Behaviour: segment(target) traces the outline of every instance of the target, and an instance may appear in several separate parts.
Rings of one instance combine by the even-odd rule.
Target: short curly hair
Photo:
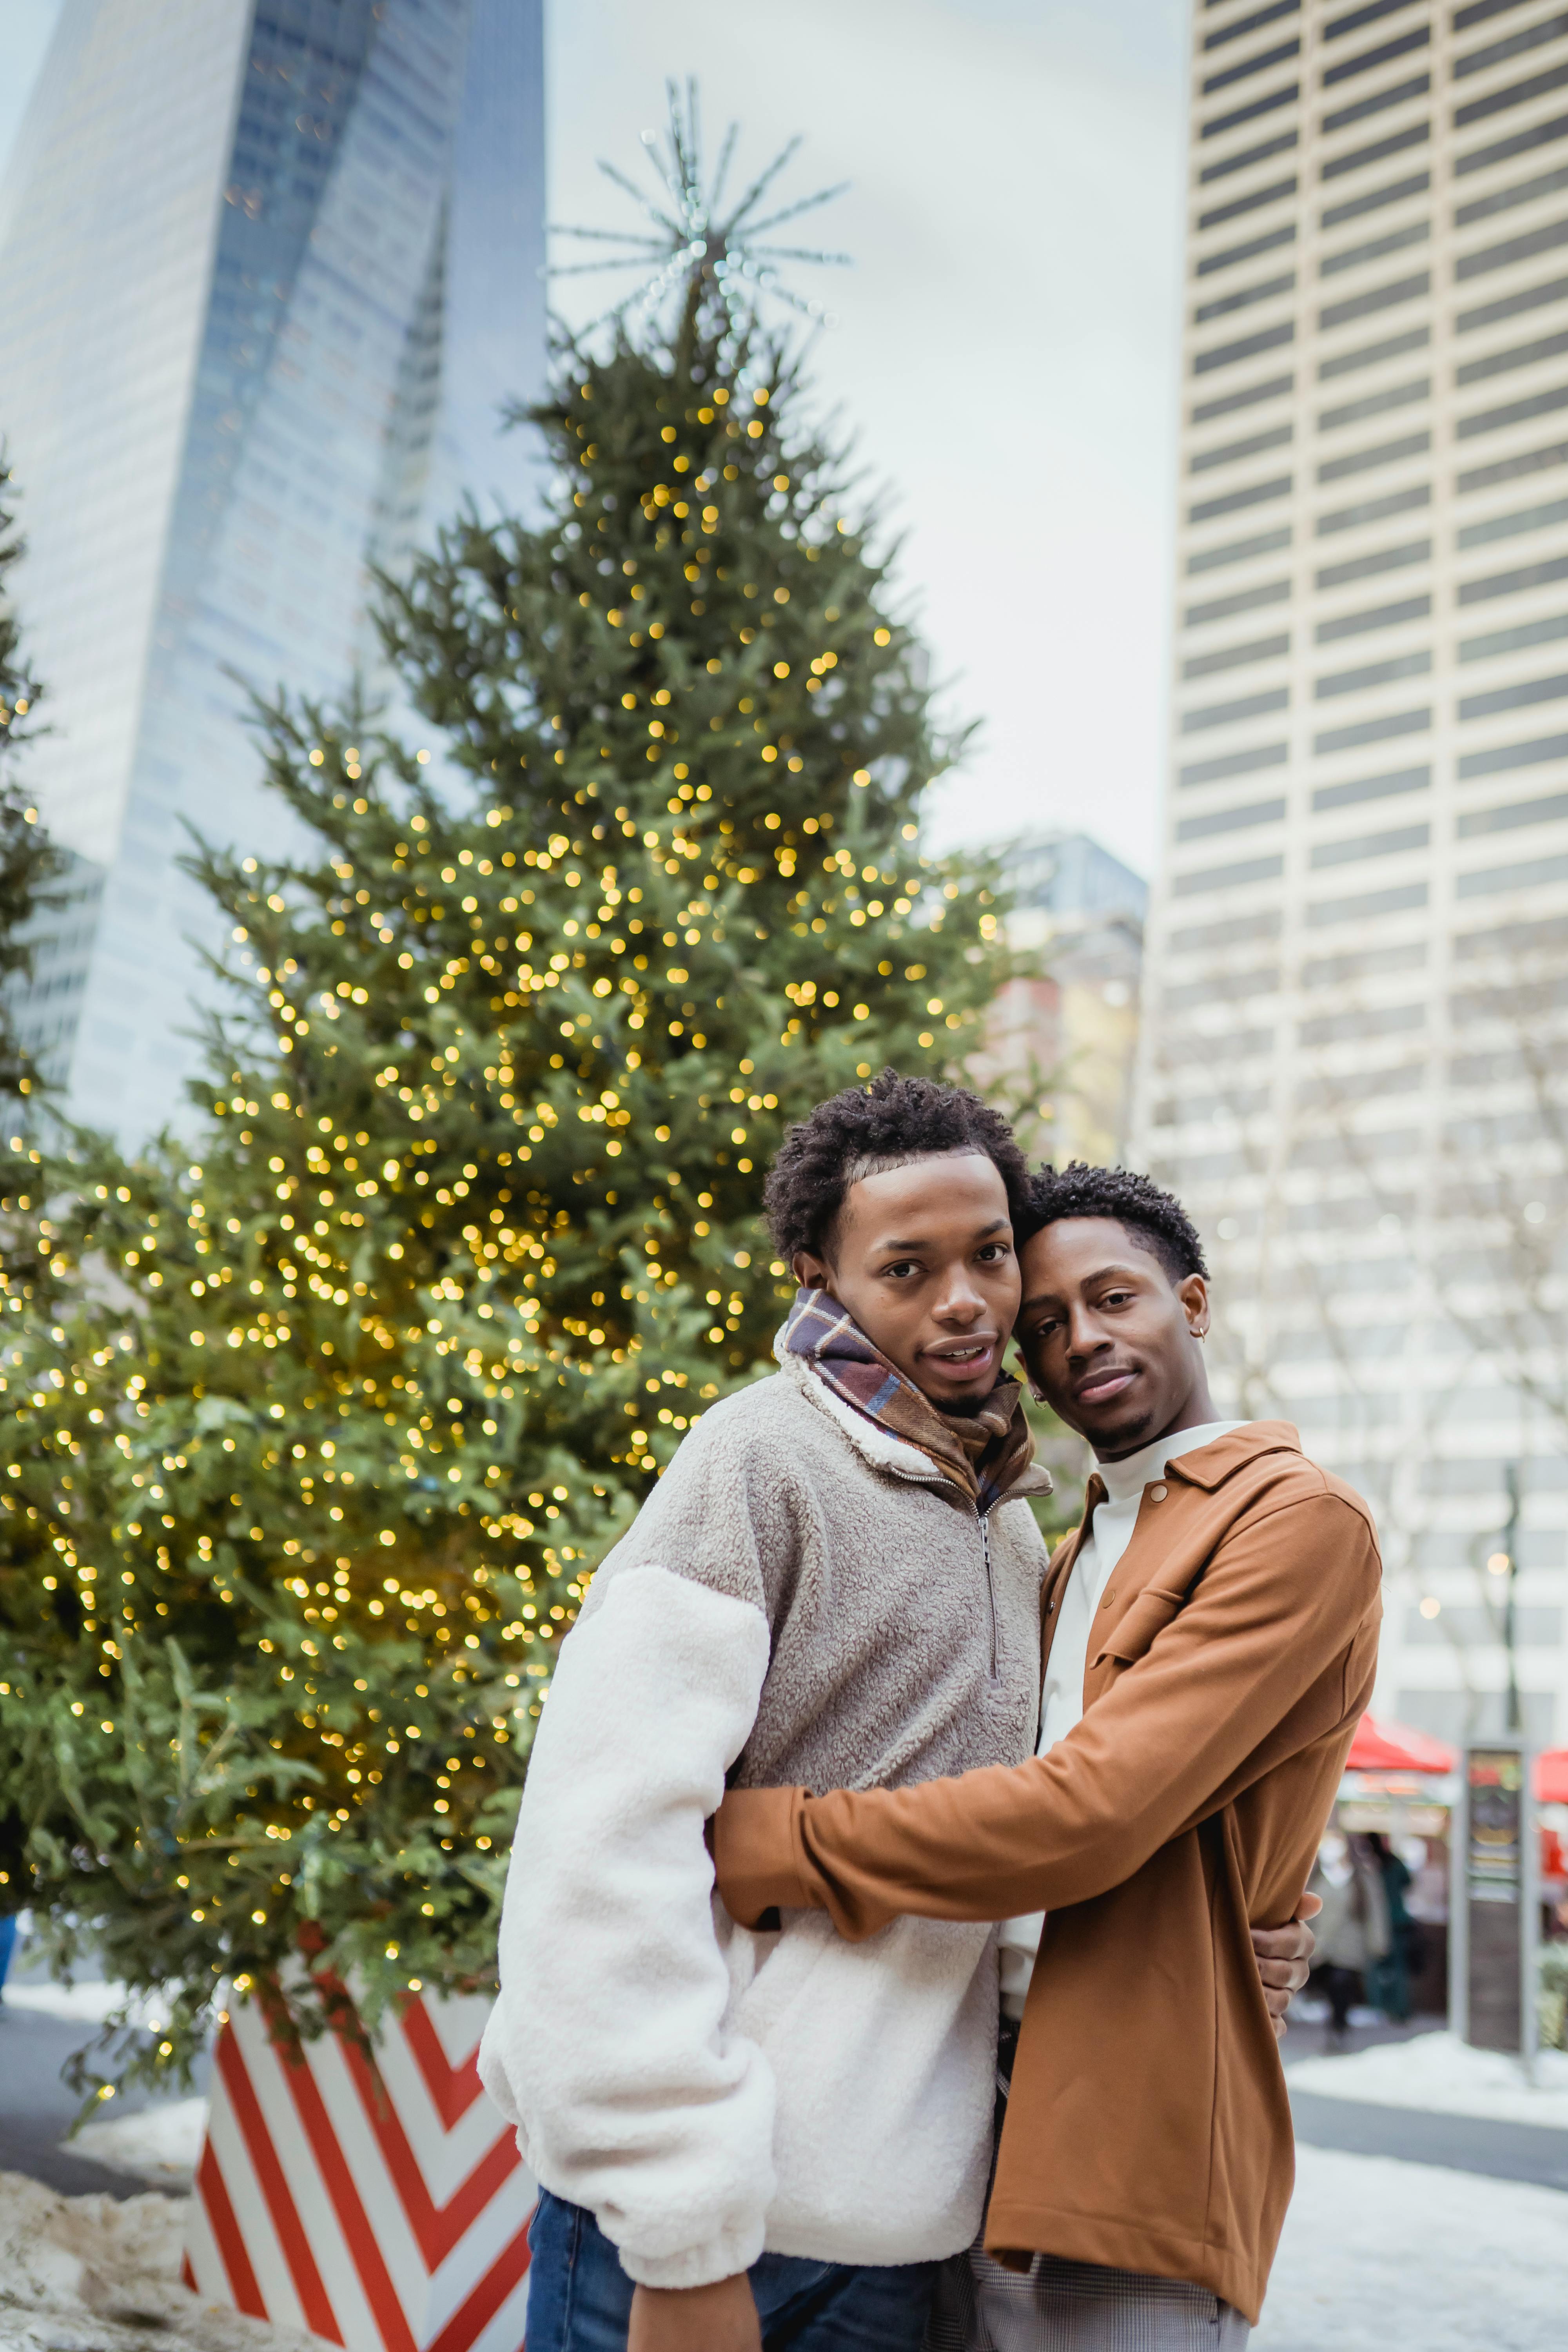
[[[819,1257],[831,1255],[837,1221],[850,1188],[865,1178],[933,1154],[980,1153],[990,1159],[1003,1179],[1016,1231],[1029,1222],[1030,1179],[1026,1160],[1005,1119],[969,1090],[900,1074],[889,1067],[865,1087],[852,1087],[820,1103],[785,1135],[767,1179],[763,1203],[775,1246],[787,1265],[803,1250]]]
[[[1178,1200],[1143,1175],[1122,1168],[1096,1167],[1077,1160],[1060,1169],[1045,1168],[1032,1180],[1028,1230],[1036,1230],[1067,1218],[1103,1217],[1120,1222],[1133,1241],[1155,1255],[1173,1284],[1195,1274],[1207,1278],[1209,1272],[1196,1229]]]

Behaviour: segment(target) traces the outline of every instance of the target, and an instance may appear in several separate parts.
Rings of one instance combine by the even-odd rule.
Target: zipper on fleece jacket
[[[987,1598],[990,1614],[990,1681],[994,1685],[999,1680],[998,1635],[998,1622],[993,1569],[989,1542],[989,1514],[980,1514],[977,1509],[976,1515],[982,1537],[983,1558]]]
[[[994,1685],[999,1682],[999,1633],[993,1567],[989,1541],[989,1513],[983,1514],[973,1506],[982,1540],[983,1562],[990,1625],[989,1682]],[[913,1483],[945,1486],[951,1491],[958,1491],[953,1481],[939,1471],[930,1475],[906,1470],[901,1465],[889,1465],[892,1474]]]

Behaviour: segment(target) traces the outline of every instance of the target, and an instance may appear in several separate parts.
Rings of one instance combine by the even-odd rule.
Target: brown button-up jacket
[[[985,2230],[987,2247],[1015,2263],[1033,2251],[1199,2283],[1257,2320],[1293,2181],[1293,2137],[1282,2070],[1249,1941],[1249,1928],[1289,1920],[1305,1885],[1374,1672],[1381,1575],[1375,1532],[1362,1499],[1303,1456],[1293,1427],[1258,1422],[1177,1460],[1144,1491],[1132,1537],[1105,1593],[1088,1653],[1082,1722],[1045,1756],[905,1788],[810,1796],[799,1790],[738,1790],[727,1798],[714,1832],[720,1890],[733,1916],[748,1922],[771,1906],[826,1907],[847,1937],[865,1938],[900,1913],[975,1920],[1049,1912],[1026,2005]],[[1047,1657],[1083,1528],[1053,1559],[1041,1601]],[[1085,1525],[1104,1491],[1094,1479],[1086,1498]]]

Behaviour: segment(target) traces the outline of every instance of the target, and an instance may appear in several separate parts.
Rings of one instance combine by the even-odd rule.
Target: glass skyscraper
[[[135,1141],[181,1108],[215,913],[178,865],[190,835],[276,850],[289,821],[258,785],[259,758],[243,720],[247,688],[332,698],[360,671],[374,688],[377,651],[366,613],[372,565],[395,568],[465,492],[518,509],[530,496],[523,437],[500,431],[501,404],[540,387],[544,347],[542,0],[68,0],[0,196],[0,414],[29,546],[16,588],[52,730],[31,752],[26,776],[55,838],[75,857],[68,908],[45,941],[21,1026],[77,1115]]]

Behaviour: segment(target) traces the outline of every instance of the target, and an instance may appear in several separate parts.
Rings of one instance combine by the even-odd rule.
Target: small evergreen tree
[[[180,2063],[195,2046],[216,1984],[283,1977],[307,2031],[318,1991],[288,1973],[303,1937],[358,1987],[366,2014],[405,1987],[485,1984],[518,1787],[552,1655],[602,1557],[703,1408],[764,1368],[789,1283],[758,1222],[762,1171],[790,1119],[887,1062],[937,1072],[956,1064],[997,978],[991,877],[919,856],[919,796],[948,754],[931,732],[919,649],[849,509],[842,460],[812,438],[799,378],[778,352],[739,348],[697,278],[673,341],[561,352],[555,395],[536,412],[559,488],[539,528],[464,516],[387,604],[386,645],[430,740],[408,745],[359,709],[277,709],[266,719],[270,780],[320,849],[286,866],[205,852],[198,871],[231,921],[233,1011],[214,1025],[194,1150],[165,1141],[132,1168],[79,1142],[69,1164],[14,1147],[0,1496],[0,1769],[16,1797],[11,1868],[26,1871],[64,1961],[89,1927],[113,1976],[179,1990],[155,2063]]]

